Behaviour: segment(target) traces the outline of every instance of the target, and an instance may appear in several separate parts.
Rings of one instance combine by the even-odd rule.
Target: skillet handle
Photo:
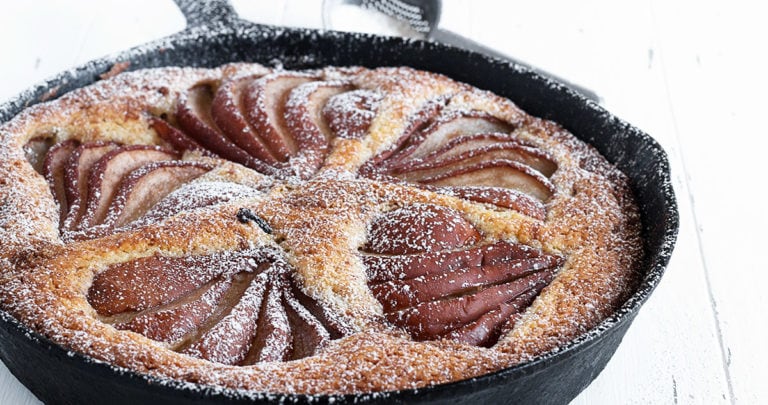
[[[174,0],[174,1],[186,19],[188,28],[198,26],[225,23],[238,18],[238,15],[228,0]]]

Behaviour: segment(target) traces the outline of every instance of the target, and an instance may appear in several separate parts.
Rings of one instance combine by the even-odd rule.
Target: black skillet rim
[[[617,311],[594,328],[556,350],[545,354],[528,362],[470,379],[416,389],[360,394],[338,395],[319,395],[267,393],[195,384],[160,376],[139,373],[129,369],[114,366],[81,354],[70,352],[22,324],[7,312],[0,310],[0,320],[36,344],[57,350],[84,363],[98,364],[108,368],[117,376],[143,379],[149,384],[165,386],[192,393],[204,392],[211,396],[220,396],[230,399],[268,399],[282,402],[347,401],[364,401],[368,399],[404,399],[420,397],[420,393],[434,390],[473,389],[500,383],[522,376],[536,374],[565,357],[573,355],[601,342],[601,337],[607,332],[618,329],[626,322],[632,322],[639,309],[659,283],[670,258],[676,240],[679,223],[677,206],[672,185],[669,164],[666,154],[658,143],[642,131],[615,117],[599,106],[560,84],[543,77],[522,66],[483,55],[435,43],[397,38],[329,31],[321,32],[313,30],[262,26],[233,18],[218,26],[215,20],[209,25],[189,28],[171,36],[136,47],[112,56],[101,58],[64,72],[25,91],[0,106],[0,124],[5,123],[27,106],[44,101],[53,89],[62,94],[95,82],[99,72],[106,72],[113,64],[124,61],[138,61],[139,68],[166,66],[162,63],[145,65],[141,64],[142,58],[154,56],[170,47],[189,46],[202,39],[209,46],[227,35],[249,36],[272,35],[324,36],[350,42],[358,38],[370,41],[382,40],[393,46],[416,46],[461,54],[469,58],[479,58],[494,64],[502,64],[553,88],[564,97],[575,98],[604,118],[604,123],[612,126],[635,138],[649,149],[656,160],[652,166],[663,179],[658,189],[666,205],[665,224],[658,246],[650,247],[646,244],[645,275],[635,292]],[[302,64],[301,59],[287,62]],[[644,234],[648,230],[644,222]],[[226,62],[218,61],[218,65]]]

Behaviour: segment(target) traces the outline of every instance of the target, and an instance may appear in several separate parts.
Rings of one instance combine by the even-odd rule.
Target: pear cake
[[[636,286],[643,253],[639,213],[626,177],[592,148],[555,123],[528,115],[511,101],[440,75],[404,67],[381,68],[339,67],[293,71],[241,63],[208,69],[168,67],[123,73],[27,109],[0,128],[0,309],[62,347],[117,367],[191,383],[272,393],[330,394],[361,393],[417,388],[469,378],[520,364],[560,348],[598,325],[624,302]]]

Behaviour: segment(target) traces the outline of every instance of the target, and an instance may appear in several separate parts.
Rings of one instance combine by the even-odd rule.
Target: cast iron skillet
[[[0,357],[15,376],[45,403],[174,404],[236,404],[273,401],[329,403],[339,401],[380,403],[405,402],[484,401],[488,403],[567,403],[582,391],[600,372],[613,354],[639,309],[659,282],[673,250],[678,228],[678,215],[666,155],[659,145],[646,134],[613,116],[594,103],[566,88],[514,63],[439,44],[394,38],[257,25],[238,18],[226,0],[176,0],[187,19],[188,27],[179,33],[110,57],[96,60],[55,77],[22,93],[0,107],[0,123],[8,121],[25,107],[39,102],[53,93],[58,95],[92,83],[115,63],[129,61],[129,70],[174,65],[212,67],[237,60],[267,64],[281,63],[285,68],[296,69],[336,65],[362,65],[368,67],[405,65],[440,73],[511,99],[531,114],[556,121],[583,140],[591,144],[629,176],[642,213],[645,259],[642,269],[642,281],[637,290],[619,310],[593,330],[556,351],[530,362],[479,377],[420,389],[357,395],[323,396],[259,393],[204,386],[146,375],[108,365],[77,353],[70,352],[31,330],[0,310]]]

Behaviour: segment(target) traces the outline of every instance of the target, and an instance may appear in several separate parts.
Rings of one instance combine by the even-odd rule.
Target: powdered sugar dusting
[[[146,373],[190,381],[252,390],[301,393],[349,393],[414,388],[485,374],[558,348],[609,316],[634,285],[631,275],[641,256],[636,212],[624,178],[591,150],[554,125],[531,118],[516,120],[522,139],[550,153],[558,168],[550,178],[556,188],[545,218],[528,218],[518,212],[475,202],[455,190],[434,190],[388,179],[365,179],[356,172],[366,161],[398,143],[422,106],[450,94],[462,94],[469,88],[440,76],[403,68],[377,70],[353,69],[337,75],[360,89],[347,89],[325,101],[324,108],[337,114],[318,118],[320,109],[313,110],[315,122],[327,125],[337,138],[323,147],[328,148],[325,166],[315,170],[297,170],[312,163],[306,154],[287,165],[298,174],[263,182],[263,188],[213,175],[186,183],[157,203],[139,220],[109,236],[65,245],[42,224],[55,223],[55,207],[45,185],[19,155],[27,139],[55,127],[54,139],[109,139],[125,143],[161,143],[142,115],[165,116],[175,125],[173,113],[178,96],[197,82],[221,76],[246,77],[245,71],[264,72],[264,68],[241,64],[218,69],[171,69],[123,74],[86,90],[64,96],[49,107],[30,110],[3,128],[3,156],[16,154],[20,169],[2,169],[34,182],[36,192],[14,192],[1,182],[3,195],[16,203],[10,212],[22,214],[26,234],[2,211],[2,224],[18,242],[3,250],[3,259],[34,237],[40,246],[62,246],[48,257],[7,262],[12,271],[0,281],[1,306],[62,345],[115,364]],[[456,247],[501,240],[525,243],[568,258],[557,277],[492,350],[445,340],[414,342],[405,332],[382,320],[382,306],[367,284],[372,278],[385,276],[404,281],[413,267],[438,268],[441,273],[434,280],[473,289],[473,281],[448,279],[476,257]],[[96,271],[90,265],[108,256],[115,264],[135,260],[133,246],[150,246],[184,257],[186,251],[204,252],[225,241],[232,253],[267,247],[270,266],[255,271],[250,263],[221,268],[214,264],[181,265],[161,262],[158,268],[175,271],[136,285],[138,305],[120,320],[124,326],[142,316],[167,315],[177,308],[189,316],[173,324],[162,344],[107,324],[113,315],[97,318],[82,293]],[[367,245],[380,252],[399,248],[428,253],[412,262],[395,261],[378,275],[363,262],[358,249]],[[290,358],[292,329],[301,318],[301,328],[324,326],[315,333],[322,342],[315,353],[294,361]],[[275,233],[266,236],[257,226],[236,222],[235,211],[245,206],[268,223]],[[513,105],[488,101],[471,105],[495,117],[521,117]],[[219,276],[241,272],[242,294],[229,295],[215,288]],[[431,204],[461,213],[429,225],[439,214],[414,215],[417,207]],[[318,84],[299,89],[281,108],[297,108],[322,85]],[[189,325],[216,306],[215,324],[193,329]],[[33,215],[19,203],[30,201],[42,206],[44,215]],[[85,126],[85,114],[104,114],[104,122]],[[130,301],[130,295],[101,297],[104,303]],[[381,229],[402,229],[404,221],[412,226],[401,235],[390,235]],[[419,296],[410,283],[403,286],[407,300]],[[429,257],[435,249],[458,253],[449,257]],[[519,284],[533,287],[538,281],[525,279]],[[116,278],[111,288],[116,290],[125,276]],[[402,218],[386,217],[391,212],[402,212]],[[197,229],[184,223],[193,220]]]
[[[171,193],[130,226],[138,227],[152,223],[172,216],[178,213],[203,209],[228,202],[257,198],[262,195],[259,191],[247,186],[229,182],[217,181],[196,181],[188,184]]]

